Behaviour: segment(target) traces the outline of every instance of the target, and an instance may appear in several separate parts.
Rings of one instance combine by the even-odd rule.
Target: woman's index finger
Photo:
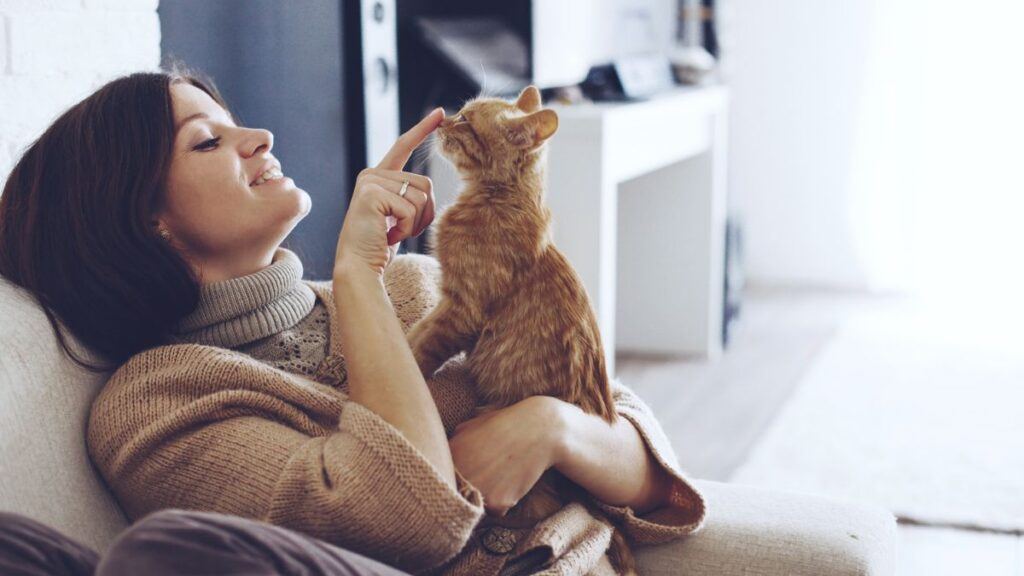
[[[412,153],[441,122],[444,118],[444,112],[442,108],[437,108],[406,132],[401,135],[377,166],[379,168],[393,170],[402,170]]]

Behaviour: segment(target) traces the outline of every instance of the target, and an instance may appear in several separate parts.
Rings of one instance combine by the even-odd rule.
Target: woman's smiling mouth
[[[265,171],[250,184],[253,186],[257,186],[266,182],[283,178],[284,176],[280,169],[276,167],[274,167]]]

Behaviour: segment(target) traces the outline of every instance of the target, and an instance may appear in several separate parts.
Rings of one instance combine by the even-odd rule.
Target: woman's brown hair
[[[9,175],[0,200],[0,275],[28,290],[42,306],[62,348],[77,364],[95,371],[109,371],[136,353],[166,342],[175,324],[197,306],[200,285],[187,261],[158,234],[154,218],[163,204],[174,145],[175,127],[170,88],[173,83],[187,82],[206,92],[228,111],[214,83],[175,60],[164,71],[135,73],[112,80],[62,114],[28,147]],[[61,324],[89,349],[101,355],[108,365],[93,364],[73,351],[62,332]]]

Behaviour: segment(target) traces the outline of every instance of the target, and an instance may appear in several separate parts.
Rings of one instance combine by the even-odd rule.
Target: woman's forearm
[[[371,410],[398,429],[437,469],[450,485],[455,486],[454,465],[444,428],[435,404],[406,340],[400,324],[379,276],[368,270],[353,268],[346,270],[336,270],[333,285],[346,364],[350,399]]]
[[[610,505],[631,507],[638,515],[667,503],[672,480],[649,451],[639,433],[631,422],[622,416],[613,425],[598,416],[586,413],[570,403],[563,403],[565,408],[559,454],[555,466],[560,472],[592,494],[595,498]]]

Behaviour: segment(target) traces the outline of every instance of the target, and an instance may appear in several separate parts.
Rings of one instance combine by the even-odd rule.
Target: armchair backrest
[[[85,429],[90,403],[110,375],[90,372],[71,361],[62,350],[42,309],[25,290],[0,277],[0,509],[20,513],[50,526],[102,553],[128,522],[89,460],[85,443]]]

